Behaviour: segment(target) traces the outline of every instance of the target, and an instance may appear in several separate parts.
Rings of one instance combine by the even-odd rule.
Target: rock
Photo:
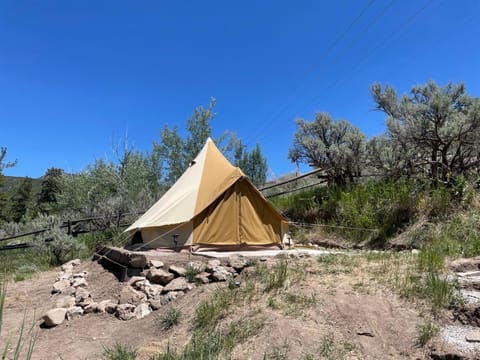
[[[163,292],[178,291],[190,290],[189,289],[189,285],[184,277],[180,277],[173,280],[167,285],[164,287]]]
[[[134,311],[134,315],[136,319],[141,319],[150,314],[152,311],[147,303],[142,303],[136,307]]]
[[[56,281],[65,280],[70,280],[70,279],[72,276],[72,274],[70,273],[60,272],[56,278]]]
[[[150,267],[149,273],[148,271],[147,277],[151,282],[156,283],[162,285],[166,285],[175,278],[173,274],[161,269],[151,268]]]
[[[211,275],[207,272],[203,272],[201,273],[200,273],[195,276],[195,280],[200,283],[207,284],[210,282],[209,276]]]
[[[45,326],[50,327],[58,326],[58,325],[62,324],[65,319],[67,311],[67,309],[63,308],[56,308],[48,311],[44,314],[42,318],[44,322]]]
[[[206,265],[205,271],[210,272],[208,273],[213,273],[214,269],[222,264],[221,263],[219,260],[215,259],[212,260],[209,260]]]
[[[172,292],[168,292],[166,295],[162,296],[160,300],[162,305],[165,305],[172,301],[176,300],[179,297],[184,295],[185,293],[182,291],[170,291]]]
[[[154,310],[158,310],[162,305],[162,303],[161,298],[154,298],[149,300],[150,307]]]
[[[80,287],[76,289],[75,296],[75,304],[78,305],[83,305],[87,303],[91,298],[90,292],[84,288]]]
[[[70,308],[74,306],[76,302],[75,299],[75,297],[71,296],[64,296],[66,297],[59,298],[56,302],[55,306],[57,307],[55,308]]]
[[[75,279],[76,278],[86,278],[88,276],[88,272],[87,271],[83,271],[83,272],[73,274],[73,278]]]
[[[142,276],[132,276],[127,283],[129,285],[135,288],[137,283],[140,282],[145,281],[146,279],[146,277]]]
[[[225,267],[221,266],[217,266],[214,270],[212,277],[214,281],[226,281],[230,276],[231,278],[231,272]]]
[[[145,289],[148,287],[152,286],[152,285],[149,280],[143,280],[145,281],[140,281],[135,284],[136,285],[135,287],[136,289],[141,291],[146,292]],[[160,286],[162,285],[157,285]]]
[[[84,312],[84,314],[94,313],[98,312],[98,303],[94,302],[91,302],[83,308]]]
[[[112,300],[108,299],[109,300],[105,300],[98,302],[96,308],[96,312],[101,313],[103,313],[107,312],[106,308],[112,304],[113,304],[116,309],[117,304],[115,304]]]
[[[129,320],[134,318],[135,316],[134,312],[136,308],[136,306],[131,304],[121,304],[116,307],[116,315],[119,319],[124,320]]]
[[[229,266],[236,270],[237,272],[241,272],[248,264],[246,259],[243,257],[237,256],[233,256],[229,258]]]
[[[467,333],[465,336],[465,340],[468,342],[473,342],[477,343],[480,342],[480,331],[474,331]]]
[[[157,298],[159,297],[162,292],[163,288],[163,286],[154,284],[155,285],[146,286],[144,287],[143,292],[147,295],[148,299]]]
[[[82,307],[77,306],[74,306],[67,308],[66,315],[67,320],[72,320],[73,318],[80,317],[84,314]]]
[[[88,287],[88,283],[85,278],[81,277],[82,278],[75,278],[73,282],[72,283],[72,287],[77,288],[81,287],[85,288]]]
[[[169,267],[169,271],[177,276],[181,276],[179,277],[185,276],[186,272],[186,271],[183,267],[172,265]]]
[[[205,271],[206,266],[205,265],[205,264],[199,261],[191,261],[187,264],[187,268],[188,267],[192,268],[195,272],[199,273]]]
[[[105,306],[105,311],[110,314],[112,314],[116,313],[118,305],[118,304],[114,303],[116,302],[110,301],[112,302],[108,302]]]
[[[53,285],[51,293],[60,293],[70,287],[70,281],[65,279],[64,280],[60,280],[55,282]]]
[[[136,290],[129,286],[125,286],[122,290],[119,296],[119,303],[122,304],[129,304],[138,305],[143,302],[146,301],[146,295],[142,292]]]
[[[260,260],[261,262],[265,262],[269,259],[266,257],[261,257]]]
[[[162,261],[158,260],[150,259],[149,262],[149,266],[152,267],[159,269],[157,268],[163,268],[164,264]]]
[[[411,252],[413,254],[417,254],[417,256],[420,252],[420,250],[418,249],[412,249]]]
[[[448,266],[451,271],[456,272],[460,272],[475,271],[480,270],[480,257],[477,257],[473,258],[462,258],[452,261]]]
[[[141,251],[132,251],[122,248],[108,246],[96,248],[96,253],[101,256],[104,256],[110,259],[127,267],[132,268],[142,269],[146,267],[148,262],[145,252]]]
[[[71,273],[71,269],[76,266],[79,266],[81,263],[80,259],[76,259],[69,261],[61,266],[61,270],[66,272],[70,271]]]

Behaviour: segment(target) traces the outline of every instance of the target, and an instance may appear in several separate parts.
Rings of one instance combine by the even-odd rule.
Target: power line
[[[362,38],[364,34],[366,34],[371,27],[386,14],[388,10],[393,4],[397,0],[391,0],[386,6],[382,8],[370,22],[360,31],[358,36],[354,38],[342,52],[332,61],[328,64],[332,65],[343,55],[347,52],[352,49],[355,44]],[[270,122],[265,131],[271,128],[273,122]],[[264,138],[266,135],[264,134],[259,140]],[[258,131],[257,134],[261,133],[261,131]]]
[[[256,133],[246,138],[245,142],[249,142],[256,136],[263,133],[270,128],[272,123],[274,119],[279,117],[288,108],[289,104],[297,94],[300,89],[304,84],[309,75],[316,69],[317,63],[313,63],[307,71],[301,82],[299,83],[291,94],[283,104],[279,110],[275,110],[271,112],[271,116],[269,116],[267,121],[262,124]],[[377,0],[370,0],[361,10],[357,16],[349,23],[345,30],[338,35],[333,42],[329,45],[327,49],[321,53],[320,57],[327,58],[333,50],[353,27],[363,16],[373,4]]]

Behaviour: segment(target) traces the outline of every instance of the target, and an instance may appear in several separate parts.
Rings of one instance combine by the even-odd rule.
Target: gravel
[[[471,326],[448,325],[442,328],[440,334],[441,339],[447,343],[453,346],[460,351],[464,353],[471,352],[480,351],[480,343],[470,343],[465,340],[466,335],[472,332],[475,332],[479,330],[479,328]]]

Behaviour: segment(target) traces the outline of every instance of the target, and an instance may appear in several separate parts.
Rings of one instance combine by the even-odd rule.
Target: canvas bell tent
[[[169,190],[144,214],[129,227],[125,231],[130,233],[129,245],[141,244],[141,248],[168,248],[191,247],[198,250],[204,248],[231,249],[239,248],[250,249],[268,246],[282,246],[283,238],[287,236],[288,226],[287,220],[273,208],[238,167],[233,166],[222,154],[210,138],[185,172]]]

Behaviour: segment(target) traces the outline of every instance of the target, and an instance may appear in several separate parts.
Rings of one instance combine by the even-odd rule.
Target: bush
[[[55,227],[36,238],[36,246],[39,251],[49,257],[52,265],[59,265],[64,263],[69,260],[73,259],[77,254],[86,247],[70,235],[66,234],[65,231],[57,227]]]

